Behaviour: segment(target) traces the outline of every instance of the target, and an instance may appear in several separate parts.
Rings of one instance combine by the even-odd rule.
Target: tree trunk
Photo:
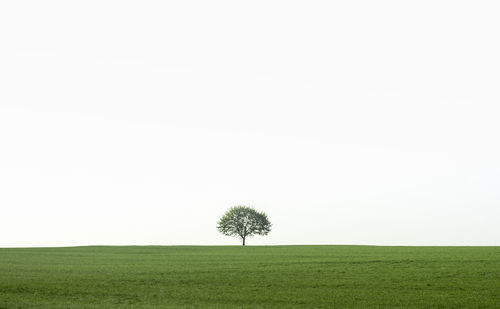
[[[243,237],[242,240],[242,245],[245,246],[245,237]]]

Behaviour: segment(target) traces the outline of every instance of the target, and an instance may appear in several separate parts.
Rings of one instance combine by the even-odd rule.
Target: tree
[[[267,235],[270,231],[272,225],[268,219],[267,215],[263,212],[258,212],[253,208],[245,206],[234,206],[227,211],[220,219],[216,228],[224,235],[229,236],[239,236],[242,241],[242,245],[245,246],[245,241],[247,237],[251,237],[255,235]]]

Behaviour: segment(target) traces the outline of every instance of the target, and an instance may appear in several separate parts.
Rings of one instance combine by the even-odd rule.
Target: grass
[[[0,249],[0,308],[299,308],[500,308],[500,247],[399,247],[343,246],[197,247],[148,247],[95,247]]]

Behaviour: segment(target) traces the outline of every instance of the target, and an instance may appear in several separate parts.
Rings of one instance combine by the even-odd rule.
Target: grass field
[[[382,308],[500,308],[500,247],[401,247],[345,246],[195,247],[149,247],[99,247],[0,249],[0,308]]]

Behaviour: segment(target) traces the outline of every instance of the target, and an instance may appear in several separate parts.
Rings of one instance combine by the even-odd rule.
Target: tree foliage
[[[237,236],[241,238],[244,247],[246,238],[256,235],[267,235],[270,231],[272,225],[268,219],[267,215],[263,212],[257,212],[254,208],[239,205],[231,208],[221,217],[216,228],[224,235],[229,236]]]

